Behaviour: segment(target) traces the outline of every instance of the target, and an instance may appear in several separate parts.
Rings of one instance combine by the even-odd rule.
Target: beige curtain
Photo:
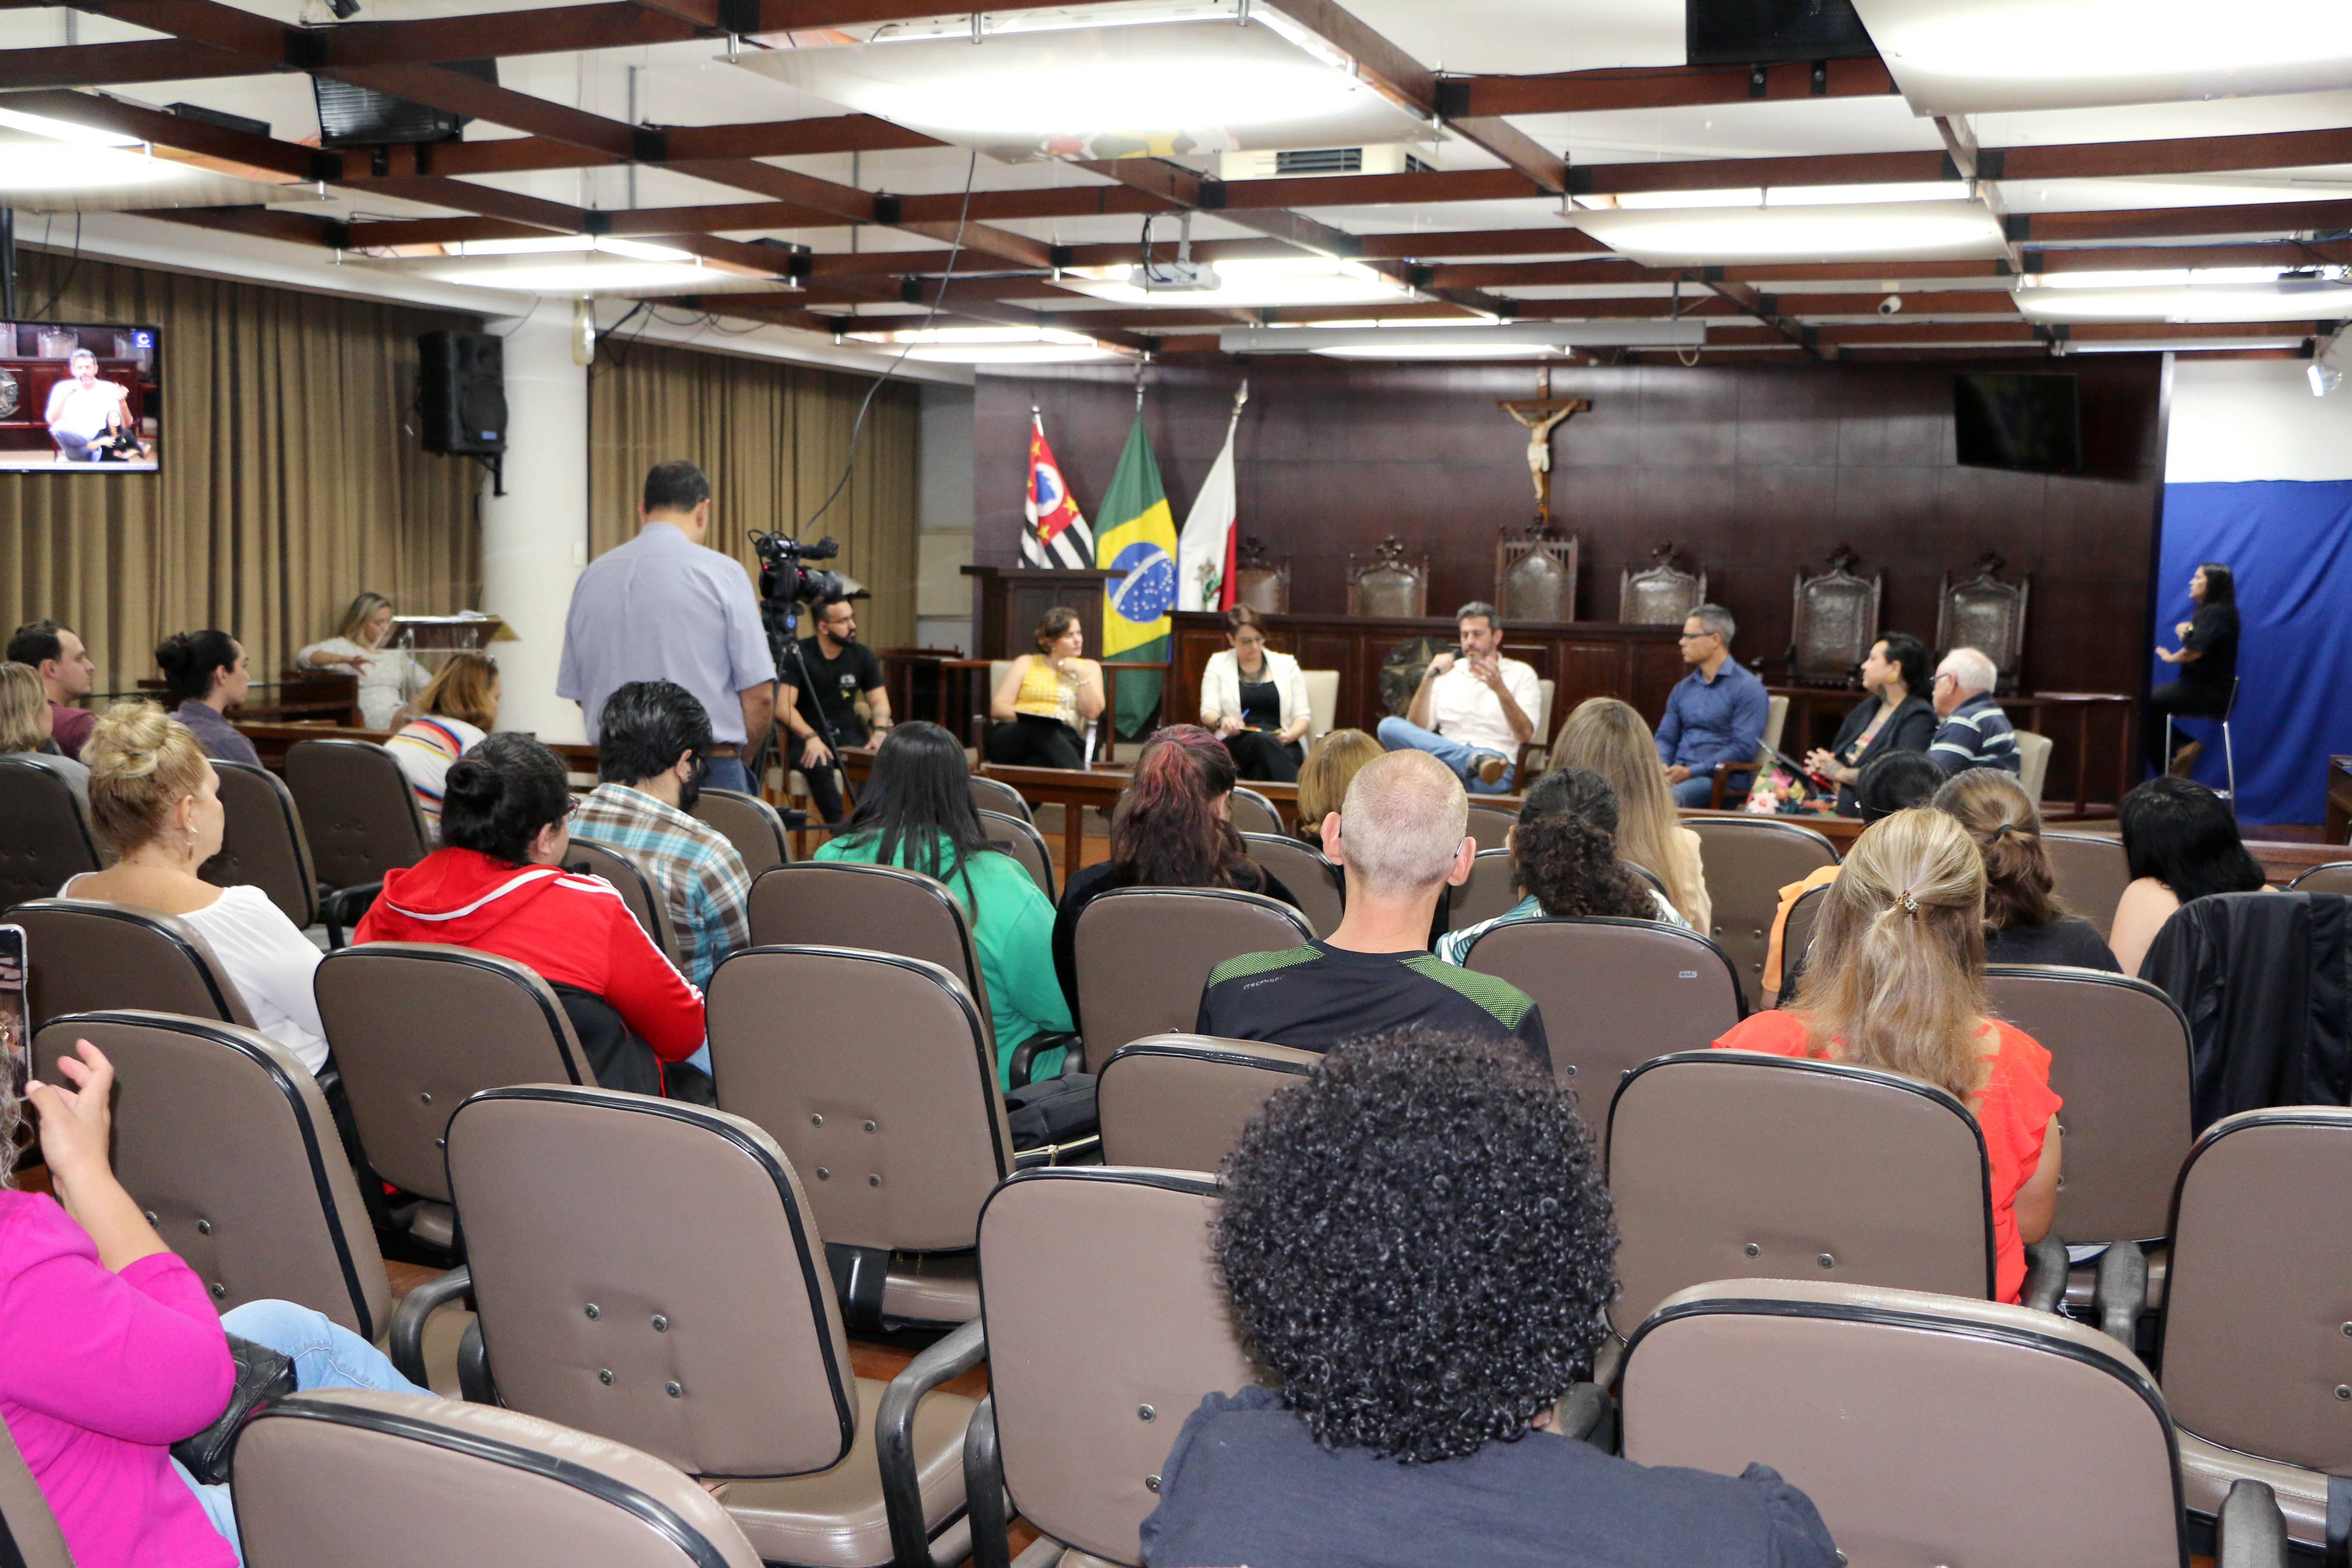
[[[592,552],[602,553],[634,536],[644,475],[658,462],[683,458],[702,467],[714,487],[713,521],[708,543],[736,557],[756,574],[756,560],[746,536],[753,529],[836,538],[842,553],[824,565],[854,576],[873,592],[859,608],[861,639],[877,648],[913,641],[918,513],[919,392],[911,383],[887,383],[873,398],[848,483],[812,530],[802,526],[841,478],[853,424],[872,378],[734,355],[607,340],[591,374],[590,498]]]
[[[19,310],[54,321],[148,325],[158,330],[162,408],[159,473],[0,473],[0,631],[45,616],[74,626],[99,662],[99,690],[123,690],[155,671],[151,650],[165,634],[211,626],[232,632],[247,647],[256,679],[272,679],[299,646],[328,637],[354,594],[379,591],[406,611],[442,613],[471,605],[478,595],[478,468],[467,460],[426,455],[415,434],[416,334],[436,329],[480,330],[473,318],[30,251],[20,253]]]

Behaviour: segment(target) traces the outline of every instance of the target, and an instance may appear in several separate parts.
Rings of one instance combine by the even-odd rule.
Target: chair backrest
[[[44,1493],[5,1426],[0,1426],[0,1547],[14,1554],[6,1560],[25,1564],[25,1568],[75,1568],[75,1563]]]
[[[284,763],[285,781],[297,804],[319,879],[334,889],[381,881],[387,871],[415,864],[431,848],[415,791],[394,758],[380,744],[354,740],[302,741],[289,748]]]
[[[1783,927],[1780,986],[1777,993],[1777,1005],[1787,1005],[1798,990],[1812,941],[1830,888],[1825,885],[1808,889],[1792,904]]]
[[[2051,1051],[2051,1086],[2063,1099],[2063,1171],[2053,1230],[2074,1243],[2155,1239],[2165,1235],[2168,1203],[2179,1171],[2191,1146],[2191,1046],[2188,1022],[2171,998],[2151,984],[2109,973],[2058,967],[1999,964],[1987,967],[1987,992],[1993,1010]]]
[[[1310,711],[1309,742],[1319,738],[1334,727],[1340,676],[1339,671],[1332,669],[1302,669]]]
[[[238,1436],[232,1488],[247,1568],[406,1568],[435,1561],[501,1564],[505,1568],[760,1568],[760,1558],[716,1498],[695,1480],[646,1454],[514,1411],[418,1394],[339,1388],[286,1396],[264,1405]]]
[[[1831,841],[1814,829],[1765,818],[1697,817],[1683,822],[1700,837],[1703,871],[1712,907],[1713,929],[1709,933],[1733,958],[1748,1007],[1759,1005],[1762,966],[1781,888],[1801,880],[1819,867],[1838,864],[1840,857]]]
[[[1507,848],[1509,833],[1519,820],[1516,812],[1474,802],[1468,806],[1465,831],[1482,852]]]
[[[1624,1076],[1654,1056],[1704,1048],[1737,1025],[1741,1015],[1738,984],[1728,958],[1714,943],[1692,931],[1654,921],[1595,917],[1512,921],[1482,933],[1464,957],[1465,967],[1508,980],[1538,1004],[1557,1078],[1580,1092],[1586,1119],[1598,1131],[1606,1115],[1606,1100]]]
[[[1416,618],[1427,616],[1430,559],[1427,550],[1408,557],[1404,544],[1391,535],[1369,555],[1348,554],[1346,612],[1349,617]]]
[[[1997,670],[1997,690],[2004,695],[2017,689],[2032,583],[2030,572],[2020,584],[2004,583],[1995,574],[2005,563],[1990,550],[1979,561],[1975,576],[1955,583],[1955,573],[1943,574],[1933,656],[1939,662],[1954,647],[1972,647],[1987,656]]]
[[[2347,1343],[2338,1325],[2351,1320],[2343,1260],[2352,1253],[2352,1210],[2336,1199],[2352,1181],[2352,1109],[2299,1106],[2242,1111],[2209,1126],[2182,1168],[2173,1207],[2161,1349],[2165,1394],[2179,1426],[2216,1445],[2331,1475],[2352,1474],[2352,1436],[2344,1415]]]
[[[1034,822],[1034,812],[1025,799],[1011,785],[1000,780],[974,773],[970,778],[970,792],[975,809],[1016,816],[1025,822]]]
[[[1025,869],[1049,901],[1056,900],[1056,893],[1051,857],[1045,842],[1028,819],[993,811],[981,810],[976,813],[987,840],[1013,857]]]
[[[1138,1564],[1139,1527],[1157,1504],[1160,1472],[1184,1420],[1211,1392],[1233,1392],[1256,1382],[1212,1265],[1208,1230],[1216,1210],[1213,1183],[1203,1174],[1118,1167],[1061,1167],[1022,1172],[992,1194],[982,1218],[980,1263],[993,1412],[1004,1479],[1018,1512],[1049,1537],[1113,1563]]]
[[[839,947],[897,954],[937,963],[960,982],[988,1017],[987,992],[962,905],[946,885],[927,876],[896,868],[843,861],[811,860],[773,868],[755,879],[747,907],[751,938],[755,946]]]
[[[1118,1047],[1148,1036],[1187,1031],[1198,1021],[1200,999],[1211,970],[1227,959],[1247,953],[1297,948],[1312,939],[1305,921],[1292,907],[1261,895],[1228,889],[1131,888],[1112,889],[1090,901],[1077,918],[1074,941],[1080,1033],[1085,1042],[1087,1070],[1097,1070]]]
[[[1618,621],[1626,624],[1682,624],[1695,608],[1706,602],[1706,574],[1703,568],[1696,576],[1675,567],[1673,543],[1668,542],[1650,552],[1654,565],[1636,574],[1630,565],[1622,569]]]
[[[637,923],[675,968],[685,968],[680,940],[664,896],[641,861],[629,850],[574,835],[564,856],[566,871],[600,878],[616,889]]]
[[[494,954],[444,944],[376,942],[338,950],[322,959],[313,982],[321,1017],[362,1142],[374,1173],[406,1191],[445,1205],[450,1201],[442,1146],[449,1118],[467,1096],[483,1089],[517,1083],[552,1081],[591,1084],[596,1081],[563,1009],[549,984],[523,965]]]
[[[99,870],[101,863],[96,844],[70,786],[62,775],[25,758],[0,757],[0,911],[23,901],[50,897],[72,877]]]
[[[1303,841],[1287,835],[1250,832],[1243,835],[1246,852],[1253,862],[1275,877],[1294,895],[1314,935],[1327,936],[1337,928],[1344,913],[1344,876],[1338,867]]]
[[[35,1040],[34,1070],[47,1082],[63,1082],[54,1064],[84,1037],[108,1055],[119,1076],[114,1108],[116,1175],[176,1254],[195,1269],[221,1311],[255,1300],[283,1299],[310,1307],[368,1340],[377,1338],[389,1323],[390,1289],[375,1237],[324,1097],[297,1057],[264,1035],[238,1026],[156,1013],[118,1011],[71,1015],[49,1021]]]
[[[2291,891],[2352,894],[2352,861],[2339,861],[2314,867],[2298,875],[2288,886]]]
[[[1580,571],[1580,537],[1573,534],[1564,540],[1537,535],[1515,538],[1505,532],[1497,541],[1495,601],[1511,624],[1567,622],[1576,620],[1577,586]]]
[[[1173,1033],[1137,1039],[1113,1052],[1097,1080],[1105,1160],[1113,1164],[1213,1172],[1270,1094],[1310,1070],[1320,1054],[1272,1044]]]
[[[2123,1346],[2094,1329],[2021,1307],[1848,1284],[1768,1279],[1708,1284],[1674,1295],[1631,1338],[1622,1383],[1625,1456],[1636,1461],[1734,1474],[1751,1462],[1769,1465],[1813,1502],[1844,1559],[1858,1563],[2066,1563],[2107,1568],[2189,1562],[2173,1427],[2149,1372]]]
[[[1790,700],[1787,695],[1768,695],[1768,721],[1763,739],[1763,746],[1768,749],[1778,749],[1783,734]]]
[[[1507,912],[1522,896],[1514,884],[1515,867],[1508,848],[1482,848],[1475,858],[1470,877],[1461,885],[1449,889],[1447,921],[1449,931],[1459,931]]]
[[[2042,798],[2053,745],[2052,739],[2032,731],[2019,731],[2015,732],[2015,742],[2020,762],[2020,784],[2029,798],[2038,803]]]
[[[786,830],[780,814],[763,799],[748,793],[706,786],[700,791],[691,815],[723,834],[735,847],[749,877],[755,878],[765,870],[792,859]]]
[[[1281,835],[1286,831],[1279,812],[1266,796],[1244,786],[1237,786],[1231,792],[1230,809],[1233,826],[1243,834]]]
[[[1984,1141],[1974,1118],[1948,1092],[1912,1079],[1844,1064],[1711,1049],[1662,1057],[1634,1070],[1618,1086],[1609,1114],[1608,1173],[1621,1239],[1618,1266],[1622,1287],[1611,1321],[1626,1334],[1672,1293],[1708,1280],[1801,1278],[1990,1299],[1996,1279],[1993,1225]]]
[[[997,1086],[995,1052],[989,1026],[961,985],[942,967],[918,960],[837,948],[752,948],[733,954],[714,972],[706,996],[713,1077],[720,1108],[762,1127],[799,1169],[817,1173],[809,1195],[822,1235],[831,1243],[887,1250],[953,1250],[973,1247],[980,1208],[989,1191],[1013,1167],[1013,1147]]]
[[[2110,936],[2116,909],[2131,880],[2126,856],[2118,837],[2044,831],[2042,839],[2053,870],[2056,894],[2071,910],[2095,925],[2104,940]]]
[[[18,905],[4,918],[26,930],[29,1017],[35,1027],[60,1014],[134,1009],[217,1020],[250,1027],[254,1022],[225,967],[195,928],[182,919],[135,907],[93,900],[47,898]]]
[[[626,1092],[543,1084],[493,1089],[470,1098],[449,1123],[449,1182],[465,1219],[473,1290],[492,1377],[507,1405],[636,1447],[693,1474],[740,1477],[796,1475],[832,1468],[848,1452],[858,1423],[858,1395],[819,1234],[790,1161],[759,1126],[718,1110]]]
[[[319,920],[318,879],[297,806],[287,784],[263,768],[240,763],[215,761],[214,766],[224,818],[223,847],[198,873],[217,886],[256,885],[298,928],[307,928]]]
[[[1800,683],[1846,685],[1877,638],[1884,574],[1865,581],[1848,571],[1859,559],[1842,546],[1830,556],[1830,572],[1811,577],[1798,570],[1794,579],[1790,679]]]

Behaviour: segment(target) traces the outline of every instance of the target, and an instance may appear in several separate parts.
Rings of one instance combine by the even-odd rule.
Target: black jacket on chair
[[[1929,699],[1913,691],[1899,704],[1864,753],[1864,761],[1899,751],[1927,752],[1940,721]],[[1853,710],[1842,724],[1830,749],[1843,762],[1847,747],[1863,732],[1881,705],[1878,699],[1871,696]],[[1854,785],[1841,784],[1837,793],[1837,810],[1841,816],[1854,816],[1860,815]]]
[[[2336,893],[2225,893],[2192,900],[2167,921],[2143,963],[2140,975],[2169,994],[2189,1019],[2192,1043],[2192,1109],[2195,1131],[2238,1110],[2283,1105],[2352,1103],[2352,898]]]

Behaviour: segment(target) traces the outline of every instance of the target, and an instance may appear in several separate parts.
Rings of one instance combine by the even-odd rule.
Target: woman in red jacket
[[[601,879],[562,872],[572,802],[562,764],[550,751],[527,735],[508,732],[490,735],[449,769],[445,784],[440,848],[412,867],[392,872],[353,940],[450,942],[509,958],[539,973],[563,1000],[601,1086],[655,1094],[664,1092],[663,1063],[682,1063],[700,1047],[706,1035],[702,994],[678,973],[639,926],[616,890]],[[590,1019],[607,1006],[617,1013],[626,1030],[596,1029]]]

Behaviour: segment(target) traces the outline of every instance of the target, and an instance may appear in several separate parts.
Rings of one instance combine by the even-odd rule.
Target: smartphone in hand
[[[0,923],[0,1055],[5,1055],[13,1094],[21,1098],[29,1080],[31,1061],[31,1035],[27,987],[26,932],[20,926]]]

